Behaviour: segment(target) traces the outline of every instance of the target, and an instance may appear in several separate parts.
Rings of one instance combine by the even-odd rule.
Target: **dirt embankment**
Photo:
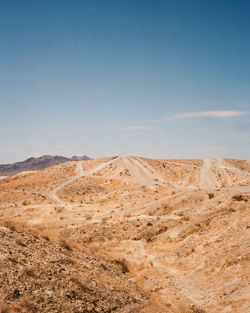
[[[45,239],[36,238],[27,233],[23,233],[0,226],[0,264],[0,312],[68,312],[80,313],[115,312],[125,313],[132,312],[155,312],[156,308],[152,304],[146,294],[140,290],[137,286],[126,278],[119,269],[103,258],[95,258],[80,252],[73,251],[67,241],[61,242],[61,245],[57,244],[53,244]]]

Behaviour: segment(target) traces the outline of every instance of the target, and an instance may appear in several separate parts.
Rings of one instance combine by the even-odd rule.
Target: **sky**
[[[208,1],[192,0],[88,0],[16,0],[0,1],[0,163],[20,161],[32,156],[51,154],[68,156],[85,154],[93,158],[114,155],[135,155],[156,158],[219,158],[228,157],[250,160],[250,2],[246,0],[212,0]]]

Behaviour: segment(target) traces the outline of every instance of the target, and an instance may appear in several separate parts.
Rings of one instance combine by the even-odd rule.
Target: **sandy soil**
[[[249,241],[250,161],[223,159],[187,160],[157,160],[128,156],[65,163],[41,171],[8,177],[0,181],[0,216],[2,223],[20,224],[25,225],[25,229],[40,234],[45,232],[65,236],[97,257],[106,257],[109,261],[123,259],[128,269],[127,278],[134,282],[147,294],[161,312],[211,313],[248,312],[250,291],[249,282],[249,262],[250,254]]]

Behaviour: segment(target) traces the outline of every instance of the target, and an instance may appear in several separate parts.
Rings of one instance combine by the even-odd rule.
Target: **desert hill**
[[[0,164],[0,176],[7,176],[11,175],[16,174],[23,171],[32,171],[39,170],[58,164],[66,162],[73,160],[76,161],[87,160],[91,159],[87,156],[81,156],[83,157],[75,156],[69,158],[61,156],[45,155],[37,158],[31,157],[24,161],[11,164]]]
[[[0,227],[0,233],[1,243],[0,248],[1,262],[0,279],[1,283],[0,294],[0,312],[72,312],[89,312],[93,313],[98,312],[140,312],[142,313],[157,310],[151,302],[146,294],[124,276],[118,268],[103,258],[96,258],[77,251],[72,251],[69,244],[66,239],[59,244],[53,244],[44,238],[35,237],[30,234],[18,231],[12,228]]]
[[[151,301],[158,307],[150,312],[175,313],[233,313],[248,312],[249,304],[250,216],[249,212],[250,194],[250,162],[245,160],[221,159],[187,160],[158,160],[130,156],[126,157],[112,157],[83,161],[70,161],[35,172],[24,172],[0,180],[0,223],[5,227],[18,230],[18,236],[35,236],[41,240],[46,238],[50,245],[60,245],[64,237],[71,242],[70,251],[77,254],[82,249],[84,253],[98,260],[103,258],[111,265],[119,265],[120,272],[133,282],[150,297]],[[3,284],[0,288],[4,296],[8,288],[7,284]],[[0,268],[1,275],[9,271],[7,266]],[[29,266],[32,267],[35,261],[31,258]],[[77,274],[78,269],[72,266],[72,270]],[[133,308],[125,312],[135,312]],[[43,257],[38,253],[37,260]],[[117,280],[123,279],[117,274]],[[59,294],[54,294],[55,300]],[[10,243],[9,250],[13,250]],[[3,301],[9,300],[5,296]]]

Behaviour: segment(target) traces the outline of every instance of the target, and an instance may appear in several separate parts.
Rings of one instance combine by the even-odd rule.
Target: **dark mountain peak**
[[[34,157],[31,157],[27,159],[23,162],[29,162],[35,159]],[[20,163],[20,162],[19,161],[19,163]]]
[[[87,155],[81,156],[74,156],[71,158],[55,155],[57,156],[49,155],[43,155],[43,156],[35,158],[36,157],[31,157],[22,162],[18,162],[11,164],[0,164],[0,176],[7,176],[16,174],[20,172],[25,171],[40,170],[51,166],[70,161],[88,160],[90,159]]]
[[[72,155],[71,160],[81,161],[82,160],[88,160],[92,159],[85,155],[82,156],[73,156]]]

